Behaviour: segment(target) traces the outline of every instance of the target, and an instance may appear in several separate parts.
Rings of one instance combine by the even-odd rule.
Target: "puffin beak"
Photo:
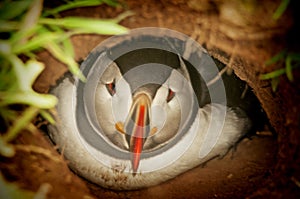
[[[143,94],[139,94],[134,97],[133,102],[130,113],[127,119],[125,130],[127,133],[127,141],[129,145],[129,149],[132,154],[131,160],[133,172],[136,173],[137,169],[138,169],[141,155],[143,148],[143,146],[150,132],[150,107],[151,103],[150,99],[147,95],[142,93]]]

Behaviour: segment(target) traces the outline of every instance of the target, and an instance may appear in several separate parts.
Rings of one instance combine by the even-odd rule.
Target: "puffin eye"
[[[168,103],[169,102],[174,98],[175,94],[175,92],[169,88],[168,95],[166,99]]]
[[[113,96],[116,92],[115,83],[113,80],[113,82],[106,84],[106,87],[111,96]]]

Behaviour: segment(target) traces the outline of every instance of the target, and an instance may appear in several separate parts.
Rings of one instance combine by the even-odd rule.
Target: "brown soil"
[[[101,188],[82,179],[68,169],[67,162],[58,154],[53,146],[41,132],[34,133],[24,132],[15,142],[18,146],[17,155],[10,159],[1,158],[0,168],[7,180],[18,183],[22,188],[36,191],[43,182],[51,185],[51,189],[48,194],[49,198],[141,198],[245,198],[300,198],[300,178],[299,165],[300,161],[299,144],[300,139],[299,128],[300,95],[299,90],[299,71],[294,71],[294,77],[295,81],[291,83],[283,76],[276,92],[272,92],[269,81],[261,81],[258,76],[279,66],[264,67],[264,62],[282,49],[289,45],[286,41],[287,33],[293,26],[293,18],[289,9],[277,22],[270,18],[280,1],[267,1],[261,2],[249,1],[216,1],[216,2],[191,0],[187,1],[178,0],[174,1],[167,0],[155,1],[146,0],[140,1],[131,0],[126,3],[128,9],[134,11],[135,15],[127,18],[121,24],[129,28],[135,28],[149,26],[164,27],[184,33],[192,37],[209,50],[210,54],[233,69],[238,76],[250,85],[260,101],[277,135],[256,136],[251,139],[244,139],[233,154],[229,153],[221,160],[217,159],[209,162],[206,166],[193,169],[163,184],[138,191],[129,191],[117,192]],[[67,69],[46,52],[39,53],[39,59],[46,64],[46,69],[40,76],[34,87],[38,91],[47,92],[50,86],[55,84],[56,80],[64,74]],[[92,49],[107,37],[94,35],[80,35],[72,38],[76,53],[76,60],[80,61],[85,58]],[[86,8],[76,9],[63,14],[68,15],[74,15],[101,18],[114,17],[123,12],[125,8],[112,8],[105,5],[93,8]]]

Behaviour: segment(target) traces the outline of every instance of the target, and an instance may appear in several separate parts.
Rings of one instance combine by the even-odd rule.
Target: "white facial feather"
[[[130,107],[132,103],[132,97],[131,90],[129,85],[124,78],[120,78],[116,83],[115,87],[116,91],[115,95],[112,96],[112,105],[111,105],[113,110],[114,120],[116,122],[125,122],[126,118],[127,117],[130,110]]]
[[[161,130],[164,125],[166,121],[167,113],[167,103],[166,99],[168,94],[168,88],[167,88],[163,86],[157,90],[156,95],[152,102],[151,109],[151,125],[152,127],[156,127],[158,129],[158,133]]]

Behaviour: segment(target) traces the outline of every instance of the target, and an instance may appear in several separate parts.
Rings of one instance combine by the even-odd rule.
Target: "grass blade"
[[[0,102],[0,106],[6,106],[16,104],[21,104],[28,105],[43,109],[50,109],[54,107],[56,105],[58,101],[56,97],[52,95],[48,94],[40,94],[32,91],[24,92],[18,91],[20,92],[15,91],[17,92],[12,92],[0,93],[0,97],[1,101]]]
[[[292,63],[292,57],[288,55],[285,61],[285,63],[286,67],[285,67],[287,78],[291,81],[293,81],[292,66],[291,61]]]
[[[290,0],[281,0],[281,2],[279,6],[274,13],[272,17],[273,17],[274,20],[276,20],[280,18],[287,8],[290,2]]]
[[[82,81],[86,81],[86,79],[80,70],[78,65],[72,57],[64,52],[64,51],[60,46],[53,42],[50,42],[49,44],[48,42],[47,49],[50,51],[52,55],[62,62],[66,64],[71,72],[78,77]]]
[[[55,121],[51,114],[45,110],[40,110],[40,112],[41,116],[45,119],[51,124],[53,124],[51,125],[55,124]]]
[[[49,42],[54,41],[60,39],[62,39],[62,37],[66,37],[68,36],[63,36],[60,34],[50,32],[40,35],[38,35],[29,40],[23,45],[17,45],[19,46],[14,45],[12,51],[16,54],[20,54],[25,53],[36,50],[40,49],[41,47],[45,47]]]
[[[275,63],[281,60],[283,60],[286,55],[286,51],[284,50],[280,52],[265,62],[266,67],[267,66]]]
[[[284,68],[282,69],[280,69],[270,72],[271,73],[261,74],[260,79],[264,80],[271,79],[277,77],[278,77],[286,72]]]
[[[6,32],[15,31],[19,29],[20,25],[20,23],[18,22],[13,21],[9,21],[3,20],[0,17],[0,32]]]
[[[16,119],[13,125],[8,131],[2,138],[3,141],[5,142],[9,142],[13,140],[18,135],[20,131],[28,125],[37,114],[39,110],[37,107],[30,107],[26,109],[20,117]]]
[[[118,24],[114,23],[114,21],[110,20],[103,20],[86,18],[76,17],[67,17],[65,18],[59,19],[55,19],[43,18],[39,20],[40,25],[41,24],[48,25],[55,25],[63,27],[68,29],[73,30],[78,34],[89,33],[101,34],[106,35],[123,34],[127,33],[128,29]]]
[[[31,4],[32,0],[25,0],[21,1],[7,1],[2,4],[2,6],[0,3],[0,19],[5,20],[11,20],[19,16],[26,11]]]
[[[279,77],[274,77],[276,78],[272,78],[271,83],[272,91],[275,92],[276,91],[280,81]]]
[[[11,55],[9,58],[12,64],[14,72],[15,72],[17,80],[18,86],[18,90],[23,91],[33,91],[31,87],[35,80],[42,71],[44,69],[44,65],[40,62],[34,61],[35,60],[30,60],[24,65],[23,63],[18,57]]]
[[[30,29],[36,25],[41,14],[43,5],[42,0],[33,0],[29,9],[27,13],[25,14],[22,25],[21,26],[20,31],[27,31],[25,30]]]
[[[127,11],[125,12],[120,14],[116,17],[114,19],[110,19],[110,21],[112,21],[116,23],[118,23],[125,19],[126,18],[135,14],[135,13],[131,11]]]
[[[73,58],[75,57],[75,53],[74,50],[73,45],[70,39],[66,39],[62,41],[62,44],[64,48],[64,52],[69,56]]]

